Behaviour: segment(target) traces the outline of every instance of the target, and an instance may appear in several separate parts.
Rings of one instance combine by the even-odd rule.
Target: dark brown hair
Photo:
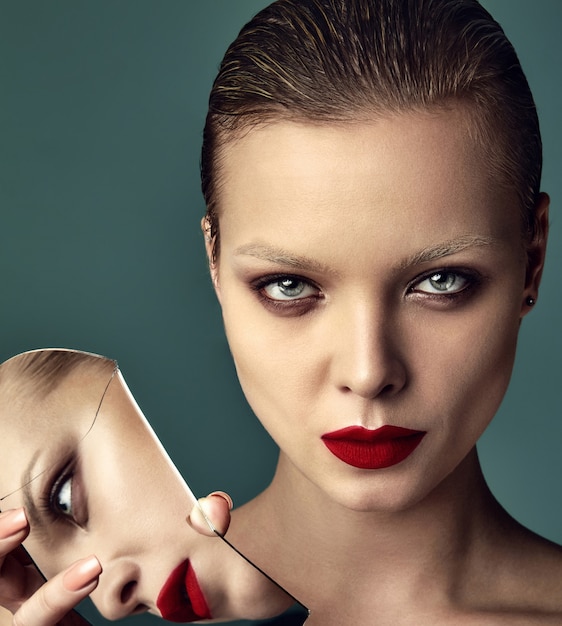
[[[372,119],[391,113],[463,105],[469,115],[471,133],[478,142],[495,183],[511,191],[521,213],[524,237],[533,238],[535,226],[534,209],[539,191],[542,160],[542,150],[538,120],[532,95],[516,54],[500,26],[476,0],[278,0],[255,16],[243,29],[227,51],[212,89],[205,128],[201,162],[202,189],[207,205],[208,235],[213,238],[215,259],[219,251],[219,232],[218,228],[222,148],[253,127],[279,120],[291,120],[308,123],[349,122],[360,119]]]

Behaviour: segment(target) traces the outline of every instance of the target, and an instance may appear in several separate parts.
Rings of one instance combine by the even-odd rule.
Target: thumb
[[[203,535],[211,536],[218,535],[222,536],[227,532],[230,522],[230,511],[233,506],[232,499],[224,492],[218,491],[210,494],[206,497],[198,500],[187,519],[188,523],[196,530]]]

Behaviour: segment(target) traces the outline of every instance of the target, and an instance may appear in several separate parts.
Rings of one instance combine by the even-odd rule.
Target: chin
[[[437,467],[427,467],[424,463],[416,464],[403,468],[404,471],[397,471],[397,468],[358,475],[344,479],[318,485],[330,500],[341,507],[353,512],[391,515],[408,512],[428,498],[437,497],[442,486],[446,488],[448,476],[454,473],[454,469],[445,466]]]
[[[392,481],[392,485],[388,480],[378,481],[376,485],[370,480],[352,486],[341,484],[340,486],[330,485],[319,486],[330,501],[337,506],[352,512],[361,513],[386,514],[390,515],[407,511],[424,499],[429,490],[418,484],[415,485],[406,481]]]

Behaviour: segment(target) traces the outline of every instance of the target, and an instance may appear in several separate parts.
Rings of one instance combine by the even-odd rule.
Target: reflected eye
[[[303,299],[312,296],[318,295],[318,289],[302,279],[297,277],[283,276],[273,281],[266,283],[261,286],[262,290],[268,298],[279,301],[286,300],[294,300]]]
[[[54,490],[52,494],[52,502],[53,506],[58,512],[70,517],[73,517],[72,510],[72,476],[67,476],[61,480],[58,484],[54,486]]]
[[[448,271],[443,270],[433,273],[414,285],[413,290],[418,293],[437,294],[441,294],[448,295],[458,293],[467,288],[470,284],[469,279],[465,276],[458,272]]]
[[[42,508],[50,517],[53,521],[66,521],[82,527],[86,525],[88,521],[88,509],[86,496],[78,467],[73,463],[57,472],[52,485],[45,495],[42,504]]]

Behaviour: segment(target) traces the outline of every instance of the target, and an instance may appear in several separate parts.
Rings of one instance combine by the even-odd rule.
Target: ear
[[[208,216],[204,216],[201,221],[201,228],[203,233],[205,246],[212,283],[219,302],[221,301],[220,294],[220,290],[218,276],[218,262],[214,255],[215,249],[215,237],[211,235],[211,225]]]
[[[533,303],[537,300],[545,259],[549,226],[549,222],[548,218],[550,199],[546,193],[540,193],[537,202],[535,213],[535,234],[531,242],[526,246],[527,260],[527,266],[525,286],[525,290],[523,295],[522,312],[523,317],[532,307],[531,300]]]

